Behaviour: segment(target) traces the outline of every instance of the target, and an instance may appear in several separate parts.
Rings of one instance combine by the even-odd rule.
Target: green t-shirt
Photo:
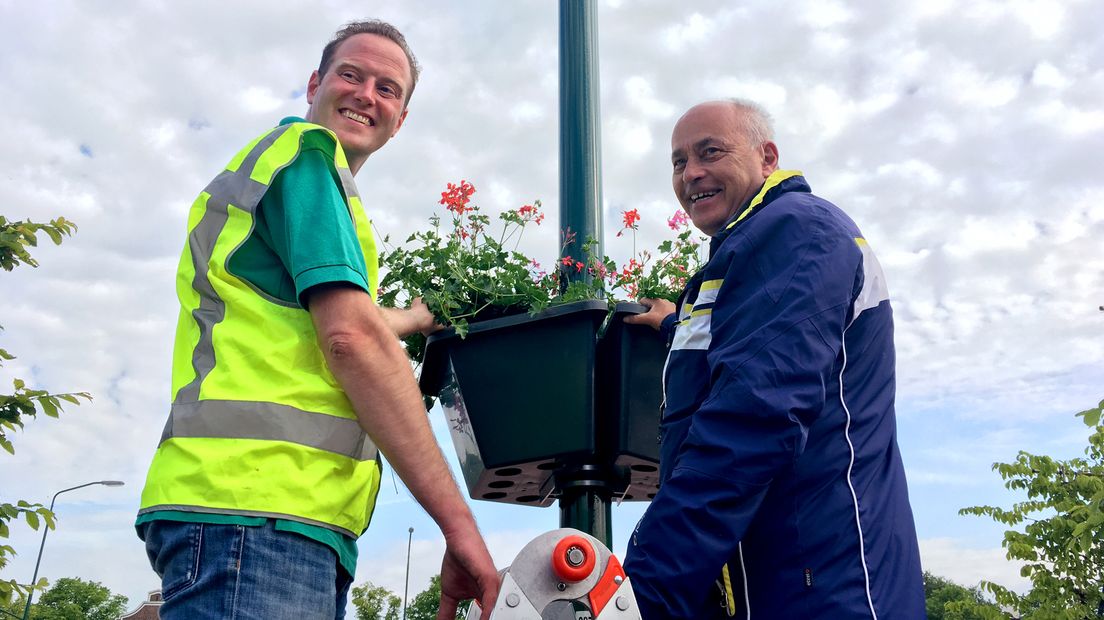
[[[304,307],[304,293],[312,286],[334,283],[347,283],[369,292],[365,261],[329,150],[329,137],[317,131],[304,133],[302,148],[296,160],[277,174],[261,201],[254,218],[254,229],[249,238],[228,258],[228,271],[247,282],[260,294],[280,305]],[[328,546],[334,550],[341,566],[354,576],[358,552],[355,539],[325,528],[282,519],[274,519],[276,530],[294,532]],[[262,526],[267,518],[163,510],[138,516],[135,526],[154,520],[167,520],[196,523]],[[303,122],[301,118],[287,117],[279,123]]]
[[[304,292],[314,285],[347,282],[369,292],[369,287],[364,258],[332,158],[328,153],[330,138],[321,132],[313,131],[303,134],[303,143],[297,159],[279,173],[262,199],[256,215],[254,233],[229,257],[228,270],[249,283],[263,295],[278,303],[301,306]],[[280,123],[303,122],[300,118],[288,117]]]

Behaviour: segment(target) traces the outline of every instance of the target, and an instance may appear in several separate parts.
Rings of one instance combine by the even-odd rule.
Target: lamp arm
[[[47,534],[50,528],[48,524],[43,524],[43,531],[35,566],[34,572],[27,595],[27,602],[23,613],[22,620],[28,620],[33,596],[33,589],[37,579]],[[99,485],[107,483],[113,483],[116,481],[94,481],[60,490],[53,495],[50,504],[49,511],[52,515],[57,497],[63,493],[93,485]],[[119,486],[116,484],[111,484],[108,486]]]

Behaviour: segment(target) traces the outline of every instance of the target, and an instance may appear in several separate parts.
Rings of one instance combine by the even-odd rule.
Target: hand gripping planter
[[[471,324],[464,340],[449,329],[429,337],[420,380],[422,392],[440,397],[471,498],[548,507],[558,495],[554,474],[576,464],[607,464],[618,480],[613,496],[646,501],[655,490],[658,455],[657,434],[661,393],[662,341],[651,329],[624,325],[620,319],[638,309],[617,307],[606,337],[599,341],[599,332],[609,313],[606,301],[588,300],[552,307],[534,315],[517,315]],[[646,350],[650,353],[637,359],[631,354]]]

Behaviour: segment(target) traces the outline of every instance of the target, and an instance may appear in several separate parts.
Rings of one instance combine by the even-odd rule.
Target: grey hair
[[[733,106],[734,110],[739,114],[746,136],[753,145],[757,145],[774,140],[773,120],[768,112],[759,104],[750,100],[739,98],[728,98],[721,101]]]

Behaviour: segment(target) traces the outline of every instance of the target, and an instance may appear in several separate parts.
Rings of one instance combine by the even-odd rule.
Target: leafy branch
[[[985,581],[981,585],[1000,604],[1032,618],[1090,618],[1104,616],[1104,526],[1104,427],[1101,423],[1104,400],[1095,407],[1076,414],[1092,429],[1084,457],[1062,461],[1021,451],[1012,463],[995,463],[992,468],[999,473],[1007,489],[1025,493],[1028,500],[1015,503],[1008,509],[991,506],[974,506],[961,509],[959,514],[984,516],[1013,528],[1006,531],[1002,544],[1009,559],[1025,562],[1020,575],[1031,579],[1032,589],[1027,595],[1020,595],[996,583]]]
[[[34,417],[40,412],[49,417],[57,418],[65,403],[80,405],[80,399],[92,400],[88,392],[52,393],[45,390],[29,388],[22,379],[14,378],[12,394],[0,394],[0,448],[12,455],[15,451],[10,432],[24,428],[25,418]],[[22,264],[37,268],[38,263],[29,250],[37,247],[37,236],[41,231],[55,243],[59,244],[76,230],[76,225],[62,217],[43,223],[24,221],[12,221],[0,214],[0,266],[7,272]],[[14,503],[0,503],[0,539],[7,540],[10,534],[10,524],[22,518],[34,531],[43,525],[51,529],[55,526],[54,514],[41,505],[18,500]],[[44,588],[47,583],[44,578],[35,584],[20,584],[12,579],[0,579],[0,604],[7,604],[15,594],[26,595],[33,589]],[[0,543],[0,569],[4,568],[16,550],[10,545]],[[7,350],[0,348],[0,365],[17,358]]]
[[[7,271],[11,271],[17,266],[21,264],[37,267],[38,263],[30,254],[28,248],[37,247],[37,232],[42,231],[57,245],[61,244],[64,236],[70,236],[77,229],[76,225],[63,217],[59,217],[47,223],[36,223],[29,220],[21,221],[10,221],[4,216],[0,214],[0,267]]]

